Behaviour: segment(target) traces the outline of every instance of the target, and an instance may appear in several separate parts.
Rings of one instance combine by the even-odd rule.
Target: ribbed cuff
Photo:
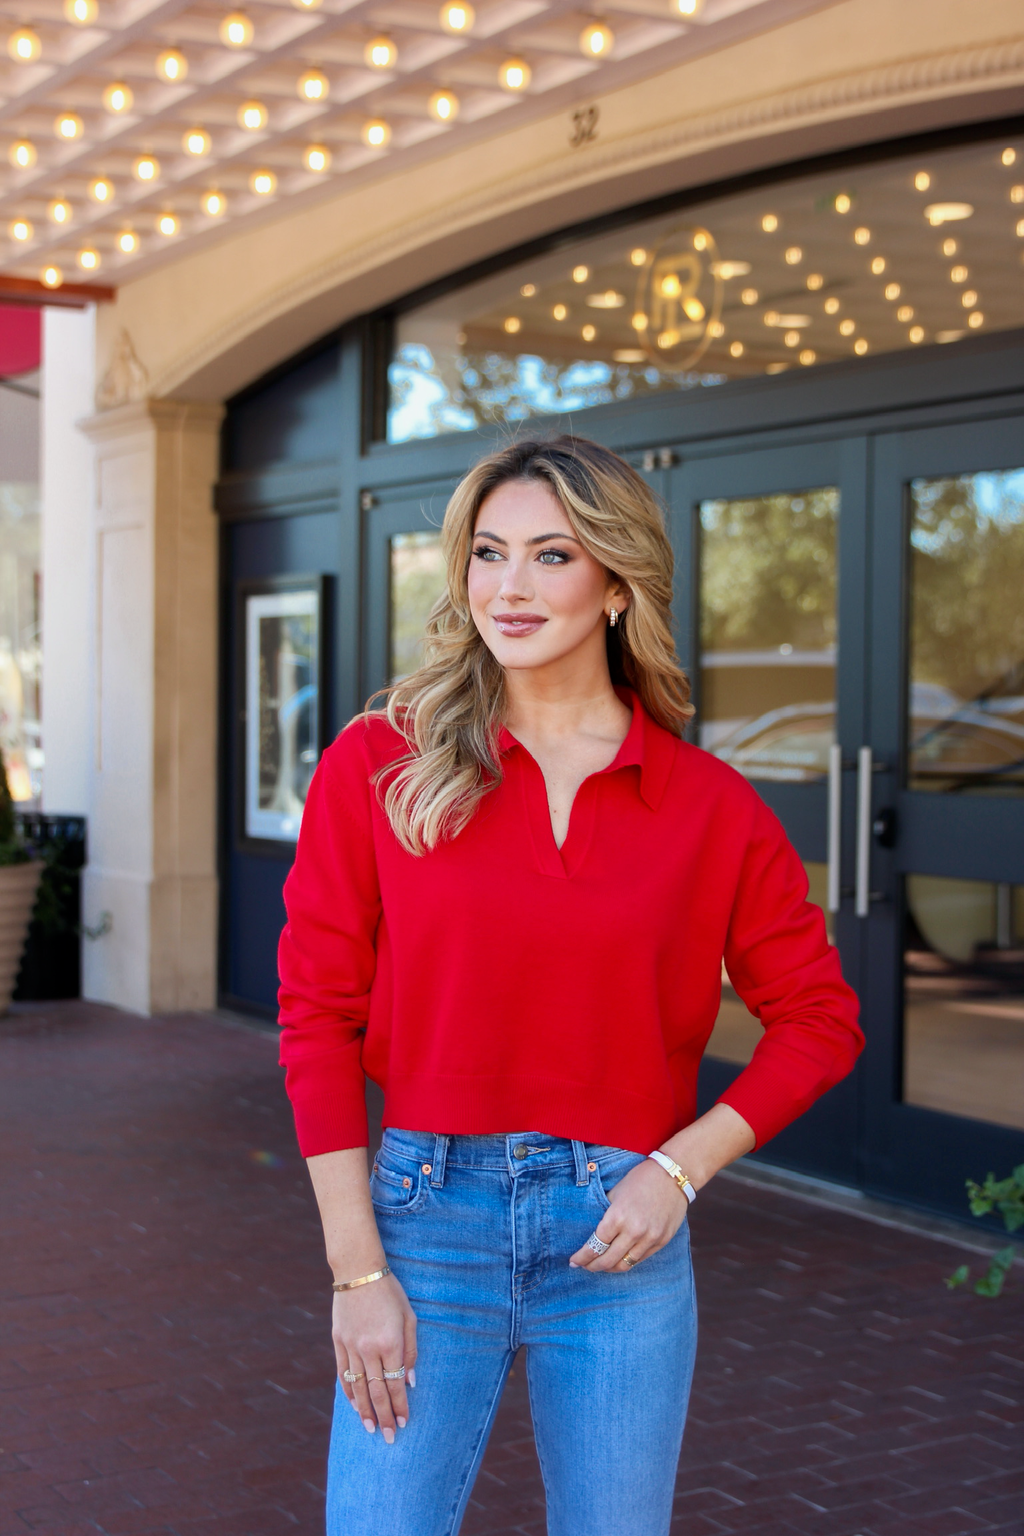
[[[365,1101],[353,1102],[340,1095],[296,1099],[292,1105],[300,1151],[303,1157],[322,1155],[330,1152],[368,1146],[368,1125]]]

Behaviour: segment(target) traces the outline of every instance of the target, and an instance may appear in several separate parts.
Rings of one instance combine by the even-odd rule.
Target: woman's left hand
[[[624,1263],[626,1256],[634,1263],[638,1263],[665,1246],[673,1238],[687,1216],[688,1200],[669,1175],[653,1161],[646,1160],[632,1169],[609,1192],[609,1208],[596,1228],[597,1237],[610,1245],[607,1252],[598,1255],[586,1243],[571,1256],[569,1265],[585,1268],[593,1272],[625,1271],[634,1265]]]

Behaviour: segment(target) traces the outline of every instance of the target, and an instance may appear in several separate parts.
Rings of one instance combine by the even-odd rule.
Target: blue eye
[[[473,552],[473,557],[483,561],[497,560],[501,558],[499,552],[488,546],[483,546],[476,548]]]
[[[568,563],[569,557],[564,551],[553,549],[548,549],[541,552],[538,558],[542,562],[550,564],[563,564]]]

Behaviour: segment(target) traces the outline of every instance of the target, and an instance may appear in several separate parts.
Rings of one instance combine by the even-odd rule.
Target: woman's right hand
[[[403,1289],[393,1273],[350,1291],[334,1293],[332,1329],[339,1377],[345,1395],[358,1412],[367,1431],[373,1433],[379,1425],[386,1443],[393,1444],[396,1428],[404,1428],[410,1415],[406,1387],[415,1386],[416,1318]],[[405,1365],[405,1378],[383,1380],[383,1372],[396,1370]],[[344,1380],[346,1369],[360,1376],[354,1384]]]

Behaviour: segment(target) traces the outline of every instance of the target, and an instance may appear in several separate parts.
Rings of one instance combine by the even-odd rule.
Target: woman
[[[652,492],[620,458],[594,443],[566,437],[505,448],[480,462],[454,491],[443,526],[448,585],[429,622],[424,666],[388,691],[386,713],[359,716],[323,755],[306,804],[280,949],[282,1061],[335,1275],[333,1329],[339,1379],[328,1475],[329,1536],[447,1536],[458,1531],[508,1371],[523,1344],[551,1536],[665,1536],[697,1339],[686,1211],[713,1174],[779,1131],[850,1070],[862,1044],[855,1008],[795,851],[753,788],[728,766],[680,739],[692,707],[670,634],[672,554]],[[752,1061],[708,1113],[696,1118],[696,1073],[719,1007],[723,958],[734,986],[765,1029]],[[367,1182],[364,1074],[385,1088],[384,1140]]]

